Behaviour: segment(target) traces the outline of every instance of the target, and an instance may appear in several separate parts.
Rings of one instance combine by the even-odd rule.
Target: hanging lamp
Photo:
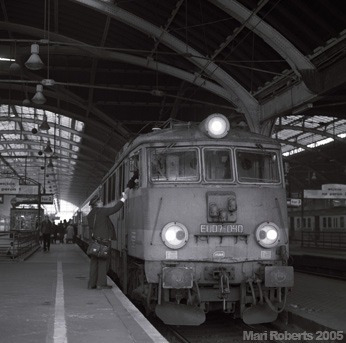
[[[40,130],[44,130],[47,131],[51,128],[50,127],[47,121],[47,116],[45,113],[43,116],[43,120],[40,126],[39,127]]]
[[[46,101],[46,99],[43,94],[43,86],[40,84],[39,83],[36,87],[36,93],[32,99],[32,102],[36,104],[41,105],[45,103]]]
[[[39,70],[43,68],[44,66],[44,64],[41,59],[39,55],[39,45],[35,43],[31,45],[31,55],[25,64],[26,67],[31,70]]]

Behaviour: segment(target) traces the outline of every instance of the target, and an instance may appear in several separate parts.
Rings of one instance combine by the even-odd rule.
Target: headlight
[[[163,241],[166,246],[172,249],[178,249],[184,246],[188,240],[188,231],[186,227],[182,224],[177,222],[169,222],[163,229],[161,235]]]
[[[226,136],[230,128],[230,125],[228,120],[224,115],[220,114],[213,114],[209,116],[208,116],[203,123],[204,123],[204,129],[208,135],[212,138],[222,138]]]
[[[259,244],[263,247],[268,248],[274,247],[278,244],[279,240],[279,229],[277,225],[271,222],[267,222],[263,223],[257,228],[256,233],[256,239]]]

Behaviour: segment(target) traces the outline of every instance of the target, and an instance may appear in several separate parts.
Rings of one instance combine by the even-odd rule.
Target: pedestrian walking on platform
[[[53,225],[48,216],[46,215],[41,223],[40,227],[40,231],[42,235],[43,243],[43,248],[44,252],[46,251],[50,251],[51,236],[53,228]]]

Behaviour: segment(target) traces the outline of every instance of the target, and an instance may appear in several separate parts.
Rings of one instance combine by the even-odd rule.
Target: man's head
[[[102,207],[103,205],[103,203],[101,199],[97,194],[96,196],[95,196],[90,200],[89,205],[89,206],[94,207]]]
[[[103,201],[100,199],[98,199],[95,205],[97,207],[102,207],[103,205]]]

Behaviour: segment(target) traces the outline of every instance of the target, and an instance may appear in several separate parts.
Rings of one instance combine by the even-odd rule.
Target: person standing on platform
[[[70,220],[67,226],[66,234],[66,238],[65,243],[73,243],[74,233],[74,228],[71,220]]]
[[[53,225],[48,216],[46,215],[41,223],[40,227],[40,231],[42,235],[43,241],[43,248],[44,252],[49,251],[50,251],[51,233],[52,233]]]
[[[64,224],[61,220],[58,225],[58,229],[59,239],[60,244],[61,244],[65,243],[63,241],[65,233],[65,229]]]
[[[123,206],[127,198],[128,188],[122,193],[122,197],[113,207],[103,207],[103,201],[96,195],[89,203],[92,209],[87,217],[89,228],[91,233],[90,241],[95,240],[104,245],[110,246],[111,240],[115,238],[115,231],[111,222],[109,216],[120,210]],[[107,286],[107,273],[109,265],[109,259],[104,259],[94,256],[90,256],[90,272],[88,286],[89,289],[94,289],[111,288],[111,286]]]
[[[99,196],[95,196],[90,202],[91,210],[87,217],[90,233],[90,242],[95,239],[100,243],[110,247],[111,239],[116,239],[116,234],[109,216],[115,213],[121,209],[127,199],[129,190],[133,188],[137,185],[139,178],[138,170],[137,170],[128,182],[125,190],[122,194],[122,198],[112,207],[103,207],[103,203]],[[104,259],[93,256],[90,256],[90,273],[88,285],[88,289],[94,289],[111,288],[111,286],[107,286],[107,274],[109,266],[109,259]]]

